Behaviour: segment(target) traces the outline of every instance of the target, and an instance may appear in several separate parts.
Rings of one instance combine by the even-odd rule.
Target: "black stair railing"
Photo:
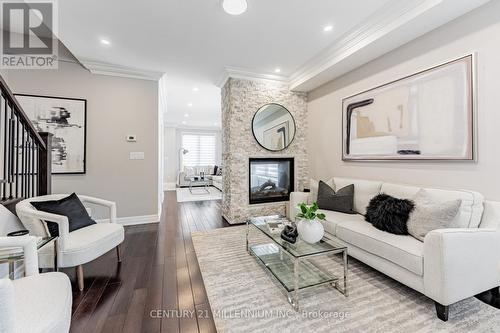
[[[0,203],[7,206],[24,198],[48,194],[51,192],[51,142],[52,134],[38,131],[22,109],[2,77],[0,75],[0,156],[2,160],[0,164]]]

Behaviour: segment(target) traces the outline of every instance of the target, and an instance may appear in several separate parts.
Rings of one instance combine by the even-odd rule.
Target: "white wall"
[[[178,156],[177,143],[177,135],[175,127],[165,127],[164,138],[164,161],[165,165],[164,184],[164,189],[167,190],[175,189],[175,185],[177,180]]]
[[[498,149],[500,116],[498,98],[500,86],[500,0],[492,2],[424,36],[309,93],[309,152],[311,175],[317,178],[327,178],[333,176],[353,177],[450,188],[465,188],[480,191],[489,199],[500,200],[500,189],[496,181],[500,164],[500,155]],[[469,53],[477,52],[478,142],[478,162],[345,162],[341,161],[342,151],[341,99],[345,97],[391,81]]]
[[[68,193],[75,192],[117,201],[118,217],[148,217],[152,219],[159,214],[159,170],[158,87],[159,82],[91,74],[77,63],[66,61],[59,63],[59,70],[8,70],[7,82],[13,92],[29,94],[80,98],[87,99],[87,150],[86,163],[87,173],[83,175],[53,175],[53,193]],[[140,151],[145,153],[145,160],[129,160],[129,153]],[[97,219],[105,216],[106,211],[95,208],[92,215]],[[138,140],[134,143],[128,143],[125,139],[127,134],[137,134]]]

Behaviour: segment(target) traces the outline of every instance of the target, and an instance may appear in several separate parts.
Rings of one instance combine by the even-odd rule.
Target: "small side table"
[[[24,259],[24,254],[21,248],[15,247],[10,248],[6,248],[0,249],[0,264],[7,263],[9,264],[9,278],[14,280],[15,262]],[[58,237],[45,237],[37,240],[37,250],[39,250],[43,247],[48,244],[52,241],[56,242]],[[57,270],[57,246],[58,245],[54,244],[54,269]]]

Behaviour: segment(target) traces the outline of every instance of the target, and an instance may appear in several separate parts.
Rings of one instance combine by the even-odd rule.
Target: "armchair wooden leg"
[[[437,317],[443,321],[448,321],[449,307],[450,306],[445,306],[437,302],[435,302],[436,311],[437,313]]]
[[[79,291],[83,291],[84,287],[84,280],[83,271],[83,267],[84,266],[80,265],[76,267],[76,273],[78,285]]]
[[[121,244],[117,246],[116,249],[118,261],[120,264],[122,261],[122,255]]]

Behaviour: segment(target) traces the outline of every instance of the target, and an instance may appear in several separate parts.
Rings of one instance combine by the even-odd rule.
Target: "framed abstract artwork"
[[[40,132],[49,132],[53,134],[52,147],[52,170],[53,174],[85,174],[86,170],[86,105],[87,101],[83,99],[43,96],[20,94],[15,94],[16,98],[27,115],[35,127]]]
[[[474,55],[463,57],[346,98],[342,99],[343,160],[475,160],[474,138],[475,132]]]

